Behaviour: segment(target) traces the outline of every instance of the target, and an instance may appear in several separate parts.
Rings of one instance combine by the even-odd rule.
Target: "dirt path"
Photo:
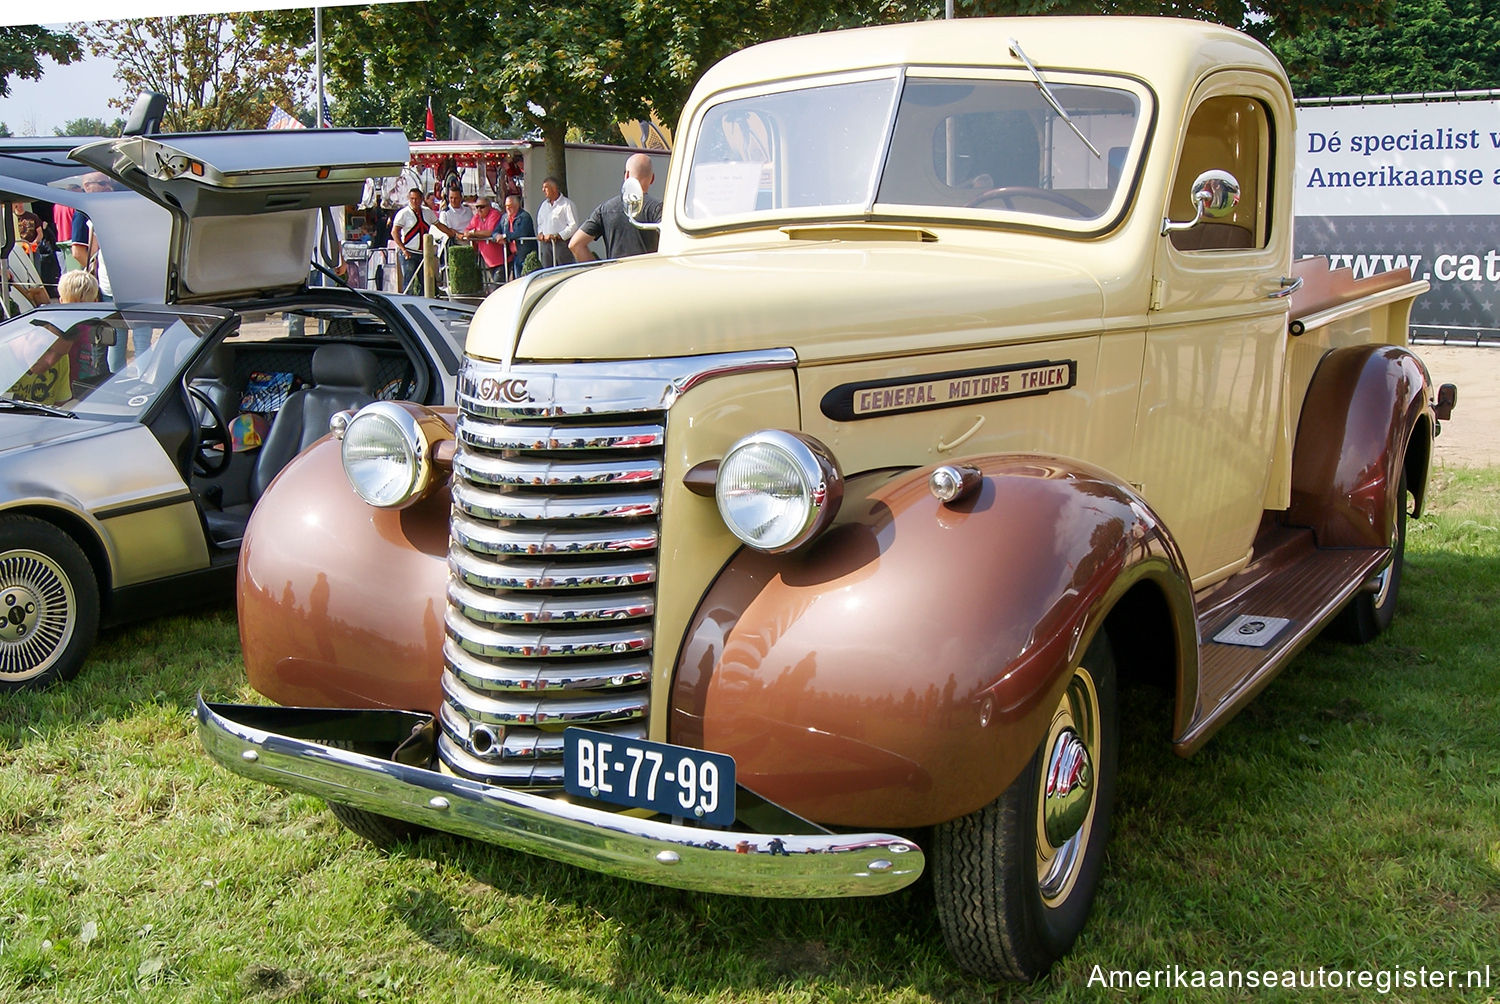
[[[1434,384],[1453,383],[1458,386],[1458,402],[1450,421],[1442,423],[1441,433],[1435,442],[1434,458],[1437,465],[1455,467],[1484,467],[1500,465],[1500,389],[1500,348],[1435,346],[1420,345],[1412,347],[1427,365]]]

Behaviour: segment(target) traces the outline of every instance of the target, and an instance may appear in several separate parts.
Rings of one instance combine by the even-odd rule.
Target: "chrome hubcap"
[[[1045,745],[1046,752],[1037,795],[1036,865],[1040,895],[1047,905],[1056,906],[1067,898],[1076,882],[1094,820],[1096,803],[1095,764],[1098,760],[1101,732],[1098,697],[1093,678],[1086,666],[1078,667],[1054,713]]]
[[[53,663],[71,638],[74,595],[69,580],[54,560],[38,551],[16,550],[0,556],[0,678],[25,679],[43,672]]]
[[[1073,730],[1065,729],[1057,738],[1051,749],[1043,799],[1043,822],[1048,841],[1054,846],[1063,846],[1078,832],[1086,818],[1092,803],[1093,773],[1092,763],[1086,746]]]

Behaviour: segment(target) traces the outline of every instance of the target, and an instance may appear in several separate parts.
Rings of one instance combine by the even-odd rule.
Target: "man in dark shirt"
[[[638,229],[625,213],[622,198],[618,195],[598,206],[569,241],[569,248],[578,262],[596,260],[589,243],[595,239],[602,239],[604,247],[603,258],[612,259],[654,252],[658,245],[658,232]],[[650,156],[640,152],[627,159],[624,177],[637,179],[645,196],[640,220],[657,224],[662,218],[662,202],[649,194],[649,187],[654,181],[654,170]]]
[[[537,247],[536,230],[532,217],[522,206],[520,195],[510,194],[505,197],[505,213],[502,218],[502,235],[505,241],[509,257],[509,278],[518,278],[521,274],[527,256],[535,252]]]

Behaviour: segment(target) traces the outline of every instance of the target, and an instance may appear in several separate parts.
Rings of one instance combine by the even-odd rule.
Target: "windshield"
[[[1078,128],[1075,132],[1049,104],[1032,76],[922,76],[913,71],[908,76],[815,85],[726,100],[707,109],[697,131],[683,212],[690,227],[755,222],[771,218],[848,217],[852,214],[910,215],[910,207],[923,207],[923,214],[959,219],[1029,217],[1028,222],[1081,230],[1110,216],[1118,192],[1128,181],[1144,141],[1143,89],[1126,83],[1055,72],[1045,74],[1052,91]]]
[[[165,390],[179,385],[181,370],[204,336],[212,332],[221,319],[213,315],[132,310],[120,311],[102,303],[87,309],[40,308],[0,325],[0,391],[13,400],[62,408],[85,417],[126,421],[138,419]]]

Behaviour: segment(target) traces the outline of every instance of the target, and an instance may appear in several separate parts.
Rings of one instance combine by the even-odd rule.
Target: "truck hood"
[[[932,244],[830,241],[809,244],[801,241],[722,251],[643,256],[587,268],[549,288],[528,315],[513,358],[537,361],[668,357],[791,346],[803,364],[876,357],[1017,340],[1047,339],[1100,330],[1104,297],[1094,276],[1071,264]],[[469,335],[468,352],[501,361],[510,354],[515,304],[504,310],[504,289],[487,304]]]

